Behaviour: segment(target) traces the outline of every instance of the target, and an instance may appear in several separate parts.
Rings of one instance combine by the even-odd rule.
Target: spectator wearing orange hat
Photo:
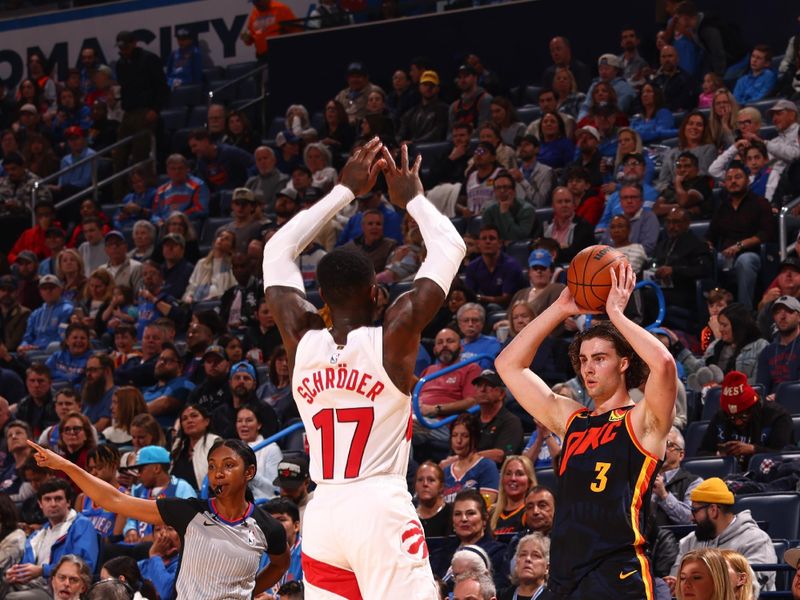
[[[741,466],[745,467],[749,459],[753,454],[780,450],[793,443],[792,418],[784,407],[773,402],[765,402],[759,398],[758,393],[748,384],[746,375],[739,371],[730,371],[721,382],[720,410],[712,417],[699,449],[699,454],[737,457]]]
[[[722,479],[714,477],[705,480],[693,490],[690,496],[692,517],[696,529],[681,539],[679,543],[679,551],[669,576],[664,578],[673,590],[682,557],[689,552],[706,547],[733,550],[740,553],[752,564],[773,564],[778,561],[768,533],[762,530],[751,515],[750,510],[743,510],[734,514],[734,496]],[[775,590],[775,572],[766,572],[762,571],[757,573],[758,582],[762,592]],[[742,375],[743,386],[748,384]]]

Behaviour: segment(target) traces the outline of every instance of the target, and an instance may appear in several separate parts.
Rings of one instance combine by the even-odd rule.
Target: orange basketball
[[[618,269],[620,263],[627,263],[625,256],[615,249],[605,245],[595,245],[586,248],[577,254],[570,263],[567,273],[567,285],[577,304],[581,308],[588,311],[603,311],[612,286],[611,269]]]

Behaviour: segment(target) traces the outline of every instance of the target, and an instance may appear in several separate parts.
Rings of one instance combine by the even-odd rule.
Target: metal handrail
[[[276,442],[294,432],[298,430],[304,430],[304,423],[300,421],[290,425],[251,447],[254,452],[256,452],[270,444]]]
[[[208,103],[210,104],[213,102],[215,94],[244,80],[254,76],[259,73],[264,71],[268,68],[268,64],[263,64],[248,72],[224,83],[224,84],[213,90],[209,90],[208,95]],[[262,88],[262,98],[265,94],[265,92]]]
[[[787,255],[787,246],[786,217],[791,209],[800,204],[800,196],[799,196],[783,206],[780,210],[779,217],[779,248],[781,261],[785,260]]]
[[[127,174],[133,170],[156,160],[154,135],[150,130],[144,129],[112,144],[76,162],[71,165],[35,182],[31,192],[32,220],[34,227],[36,223],[35,214],[35,207],[38,201],[39,189],[49,182],[56,181],[63,175],[90,162],[92,180],[91,187],[93,200],[98,201],[98,189]],[[150,139],[150,152],[147,158],[118,172],[103,180],[98,182],[98,161],[103,158],[117,148],[130,143],[135,139],[147,135]],[[58,210],[70,204],[79,198],[85,197],[86,190],[82,190],[55,205]]]
[[[461,368],[466,365],[486,359],[490,361],[494,361],[494,357],[484,354],[480,354],[455,364],[449,366],[429,375],[424,376],[419,379],[412,392],[412,409],[420,425],[430,429],[436,429],[447,425],[456,419],[460,415],[456,414],[452,415],[438,421],[430,421],[422,414],[419,401],[419,397],[423,386],[430,381],[448,374]],[[480,408],[476,405],[465,411],[472,413],[477,412]]]

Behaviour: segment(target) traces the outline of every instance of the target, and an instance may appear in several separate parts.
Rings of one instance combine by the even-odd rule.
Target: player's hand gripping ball
[[[577,254],[570,263],[567,273],[567,285],[577,305],[584,310],[591,312],[603,312],[612,286],[611,271],[628,262],[624,255],[612,247],[604,245],[595,245],[586,248]]]

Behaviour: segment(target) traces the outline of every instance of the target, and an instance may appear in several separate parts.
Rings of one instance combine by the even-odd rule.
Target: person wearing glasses
[[[774,402],[765,402],[749,384],[745,374],[735,370],[727,373],[721,384],[722,390],[719,410],[712,418],[699,447],[698,455],[736,456],[743,470],[745,470],[750,457],[757,453],[776,452],[793,443],[792,417],[784,407]]]
[[[156,362],[154,372],[156,380],[156,384],[143,390],[144,399],[148,406],[148,410],[158,421],[161,426],[167,428],[171,428],[179,414],[180,409],[185,403],[190,393],[195,387],[193,383],[181,375],[182,369],[182,363],[180,355],[174,345],[165,342]]]
[[[692,519],[690,499],[692,491],[703,482],[703,478],[697,476],[681,467],[681,463],[685,455],[685,441],[683,435],[674,425],[667,436],[666,447],[666,454],[661,469],[654,482],[652,500],[655,511],[656,521],[659,526],[668,525],[691,524]]]
[[[669,576],[663,577],[674,593],[680,567],[684,556],[688,553],[706,547],[733,550],[742,554],[750,564],[774,564],[778,562],[773,545],[768,534],[762,530],[753,518],[749,509],[734,513],[734,496],[722,479],[715,477],[707,479],[693,490],[690,497],[692,519],[696,529],[681,539],[679,543],[679,551]],[[756,574],[762,592],[775,590],[775,572],[760,571]]]

